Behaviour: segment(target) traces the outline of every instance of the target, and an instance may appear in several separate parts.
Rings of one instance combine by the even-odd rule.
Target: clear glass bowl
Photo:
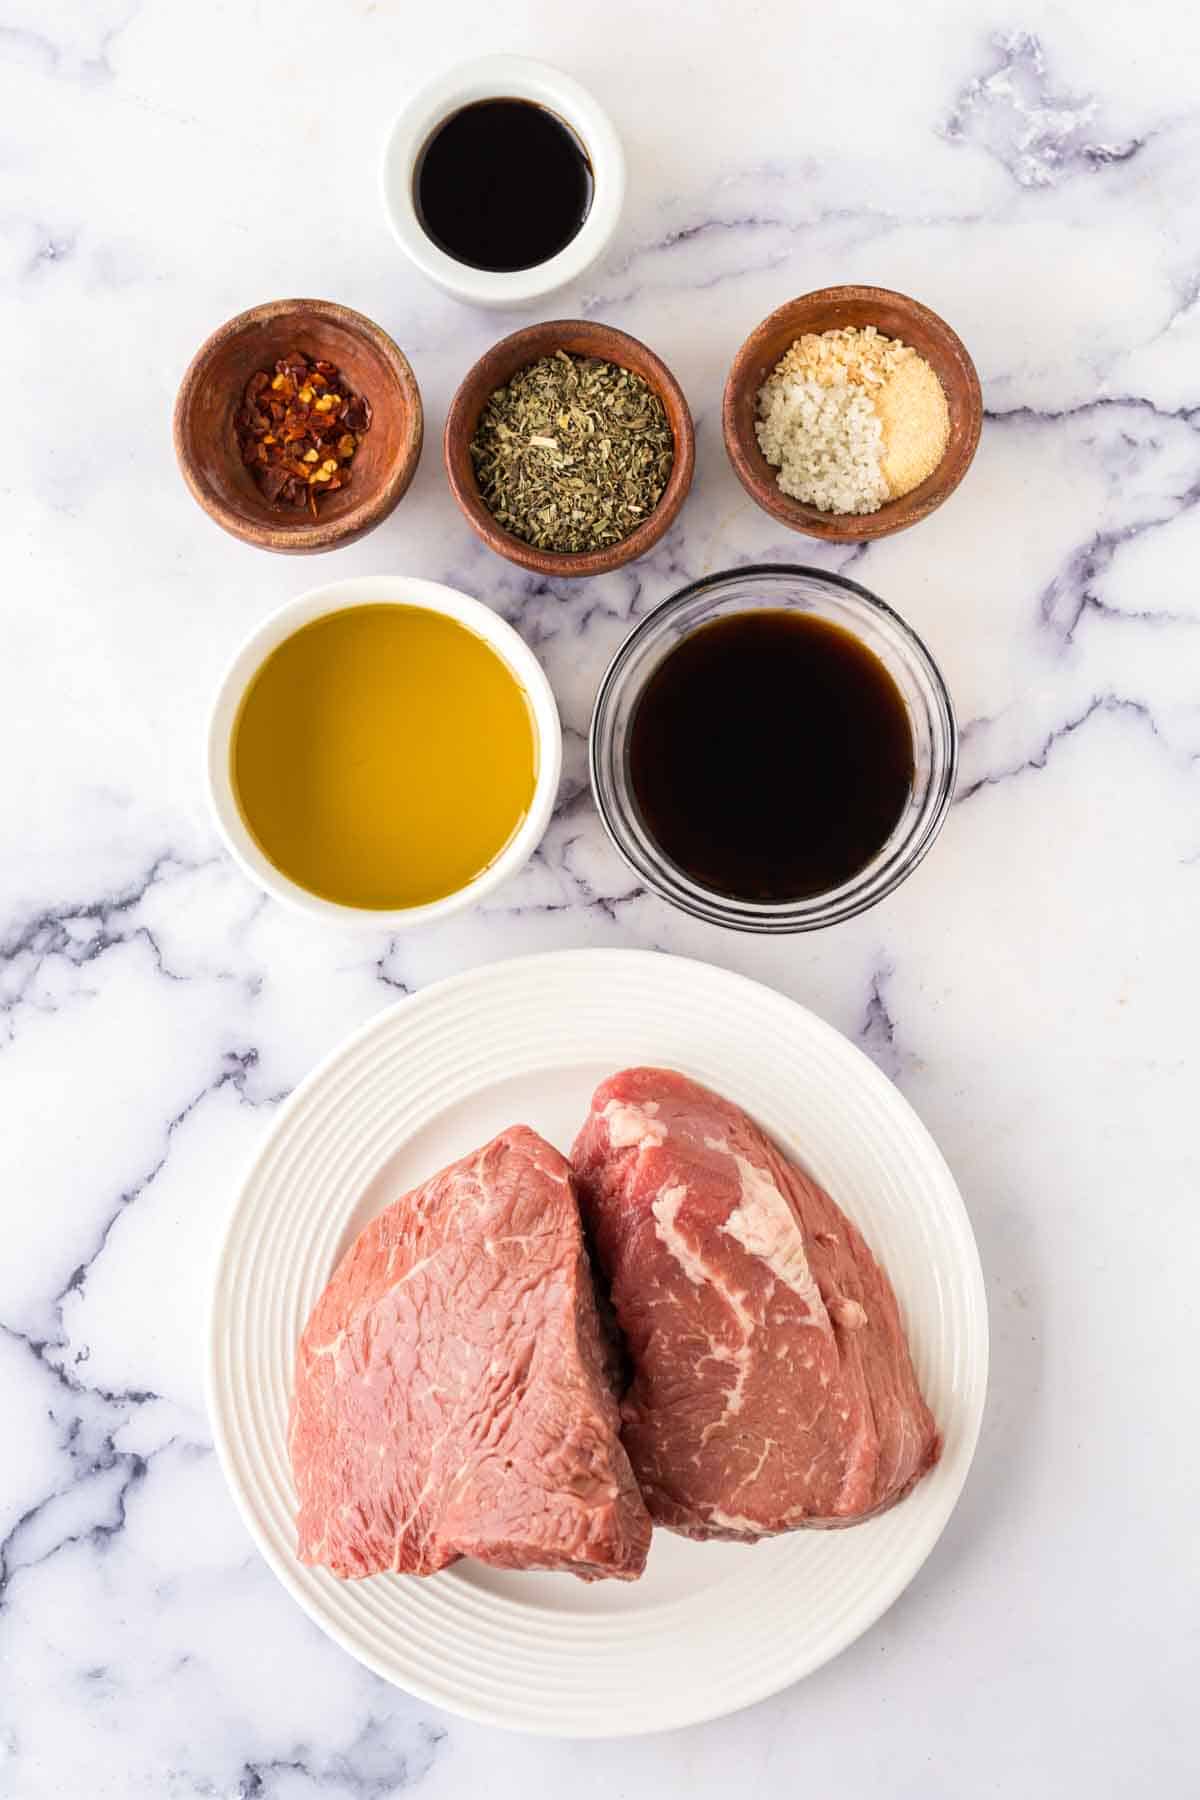
[[[601,682],[592,718],[589,746],[591,781],[598,809],[612,842],[647,887],[690,914],[721,925],[765,934],[811,930],[853,917],[883,898],[911,873],[932,845],[951,803],[957,767],[958,735],[951,700],[942,676],[922,641],[897,613],[857,583],[814,568],[786,565],[757,565],[712,575],[681,590],[646,616],[624,642]],[[700,886],[667,858],[641,819],[628,775],[631,722],[648,679],[674,645],[699,627],[740,612],[778,609],[808,613],[847,629],[882,661],[904,698],[913,738],[914,778],[906,807],[883,848],[858,874],[833,890],[778,904],[744,901]]]

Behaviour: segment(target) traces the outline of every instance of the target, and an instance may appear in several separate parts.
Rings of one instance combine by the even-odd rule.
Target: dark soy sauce
[[[881,661],[847,630],[804,613],[764,610],[738,614],[699,628],[670,651],[650,678],[632,716],[629,779],[644,825],[669,861],[707,889],[745,901],[778,904],[830,891],[860,872],[886,843],[909,798],[914,770],[912,735],[903,698]]]
[[[557,254],[574,238],[587,216],[593,196],[593,177],[586,151],[575,135],[557,116],[535,103],[509,97],[476,102],[451,115],[426,143],[416,171],[414,193],[418,215],[426,233],[442,250],[465,265],[497,273],[532,268]]]

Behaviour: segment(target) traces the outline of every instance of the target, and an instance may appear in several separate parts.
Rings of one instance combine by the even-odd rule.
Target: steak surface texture
[[[795,1528],[848,1526],[875,1515],[899,1501],[938,1459],[939,1435],[918,1387],[893,1290],[858,1230],[814,1181],[785,1158],[742,1110],[677,1072],[635,1067],[602,1083],[572,1153],[582,1205],[632,1363],[633,1379],[622,1405],[622,1437],[653,1520],[689,1537],[751,1540]]]
[[[644,1566],[652,1528],[622,1445],[570,1167],[560,1153],[526,1126],[515,1126],[399,1199],[365,1228],[344,1257],[312,1311],[298,1347],[288,1444],[299,1501],[298,1554],[347,1578],[387,1571],[429,1575],[465,1555],[506,1568],[568,1571],[582,1578],[636,1578]]]

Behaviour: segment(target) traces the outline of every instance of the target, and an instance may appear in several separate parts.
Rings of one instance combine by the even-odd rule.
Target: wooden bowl
[[[499,341],[472,367],[455,394],[446,421],[443,453],[451,491],[469,523],[491,549],[523,568],[550,577],[584,577],[610,572],[640,557],[661,539],[677,516],[690,487],[694,468],[694,429],[685,396],[668,368],[647,346],[626,333],[599,323],[561,319],[524,328]],[[491,394],[525,366],[560,349],[573,354],[604,359],[636,372],[653,388],[664,406],[674,437],[674,461],[667,485],[653,513],[624,540],[606,549],[573,553],[552,552],[529,545],[499,526],[481,497],[469,449],[481,414]]]
[[[816,291],[787,302],[762,322],[741,347],[730,371],[723,399],[723,433],[730,460],[747,493],[771,516],[792,529],[826,540],[842,542],[881,538],[917,523],[939,507],[961,482],[975,453],[981,431],[982,399],[978,374],[962,341],[940,317],[918,302],[892,290],[864,286],[843,286]],[[755,427],[758,391],[783,355],[801,334],[868,325],[911,346],[932,366],[946,394],[950,421],[949,443],[938,466],[918,487],[867,515],[824,513],[781,492],[776,471],[759,448]]]
[[[419,462],[423,435],[422,402],[410,364],[389,336],[366,317],[337,303],[309,299],[275,301],[251,309],[226,322],[203,344],[185,373],[175,404],[173,430],[178,465],[193,495],[209,516],[233,536],[263,549],[292,554],[324,552],[362,537],[391,513],[408,488]],[[366,396],[372,407],[372,421],[354,458],[348,485],[318,500],[318,516],[269,503],[242,462],[233,423],[247,380],[258,370],[272,370],[276,360],[291,350],[335,363],[352,390]]]

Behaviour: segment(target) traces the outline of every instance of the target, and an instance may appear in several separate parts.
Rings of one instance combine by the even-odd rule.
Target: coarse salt
[[[889,497],[881,466],[883,428],[873,403],[861,389],[847,385],[826,386],[810,376],[775,376],[769,379],[760,396],[761,417],[757,425],[758,441],[768,461],[779,470],[777,479],[781,492],[830,513],[861,514],[873,512]]]

